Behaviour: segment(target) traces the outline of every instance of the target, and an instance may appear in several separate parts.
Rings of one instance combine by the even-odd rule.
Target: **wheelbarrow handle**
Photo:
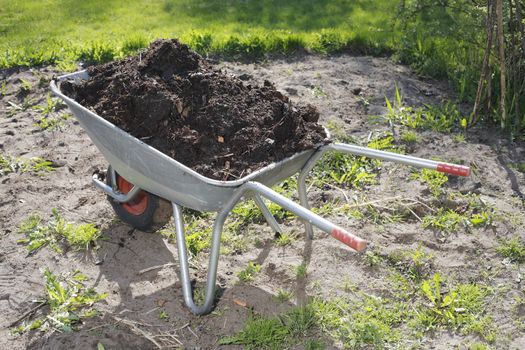
[[[256,182],[247,182],[244,186],[249,190],[255,192],[295,214],[304,220],[317,227],[356,251],[362,251],[366,248],[367,242],[361,238],[349,232],[327,220],[321,217],[300,205],[281,195],[266,186]]]
[[[421,168],[426,168],[453,175],[466,177],[470,175],[470,167],[456,164],[444,163],[417,157],[409,156],[391,152],[382,151],[365,147],[347,144],[337,143],[326,145],[321,151],[331,150],[361,156],[399,163]]]

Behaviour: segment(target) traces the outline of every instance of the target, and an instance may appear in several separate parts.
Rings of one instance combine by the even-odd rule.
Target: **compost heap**
[[[269,82],[265,81],[262,87],[243,84],[241,80],[212,67],[210,63],[175,39],[154,41],[150,47],[136,56],[111,63],[87,68],[91,78],[78,86],[65,81],[61,86],[62,91],[84,106],[94,110],[98,115],[173,158],[207,177],[222,180],[233,180],[244,176],[272,162],[278,161],[304,150],[310,149],[327,142],[324,130],[318,123],[319,111],[311,105],[295,106]]]

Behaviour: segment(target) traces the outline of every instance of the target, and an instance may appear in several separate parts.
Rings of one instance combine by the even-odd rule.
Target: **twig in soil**
[[[346,202],[349,203],[350,203],[350,201],[348,197],[344,191],[344,190],[339,187],[332,185],[328,183],[323,183],[323,185],[325,185],[331,188],[338,190],[342,193],[344,197]]]
[[[404,198],[400,196],[396,196],[394,197],[389,197],[371,201],[366,202],[362,203],[357,203],[349,206],[349,208],[358,208],[364,206],[370,205],[374,205],[378,203],[384,202],[388,202],[396,200],[401,200]]]
[[[217,156],[214,157],[218,159],[221,158],[225,158],[230,157],[234,155],[234,153],[229,153],[229,154]]]
[[[195,332],[190,328],[192,327],[189,327],[189,324],[187,327],[190,332],[198,339],[199,338]]]
[[[168,267],[174,266],[177,264],[173,263],[168,263],[166,264],[153,266],[139,271],[138,274],[140,275],[154,270],[161,269]]]
[[[156,307],[148,311],[143,313],[143,315],[146,315],[151,313],[159,309],[160,309],[160,307]]]
[[[151,334],[148,333],[136,326],[137,322],[132,321],[120,318],[113,316],[114,319],[118,322],[120,322],[130,327],[133,332],[137,334],[142,336],[154,344],[158,349],[162,349],[164,347],[156,341]]]
[[[8,325],[8,328],[10,328],[17,324],[35,312],[48,303],[46,302],[41,302],[36,306],[26,312],[21,316],[17,319]]]
[[[422,220],[408,205],[401,203],[401,205],[407,209],[407,210],[411,212],[411,213],[418,221],[422,222]]]

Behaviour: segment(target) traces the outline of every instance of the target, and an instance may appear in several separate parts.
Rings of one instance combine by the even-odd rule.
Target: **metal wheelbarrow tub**
[[[427,168],[459,176],[468,176],[471,170],[467,166],[444,163],[352,145],[335,143],[322,146],[296,154],[279,162],[273,163],[240,179],[232,181],[221,181],[207,178],[127,133],[65,95],[60,90],[56,83],[67,79],[77,83],[90,77],[85,70],[65,75],[51,81],[50,85],[52,92],[64,100],[93,142],[102,153],[111,166],[108,176],[115,177],[115,171],[134,186],[128,193],[122,193],[113,181],[113,186],[106,185],[94,174],[93,184],[119,203],[128,203],[142,190],[152,193],[171,202],[175,224],[183,293],[186,304],[196,314],[208,313],[213,307],[220,242],[224,221],[238,201],[247,196],[252,197],[273,230],[280,233],[280,227],[266,206],[261,196],[296,214],[304,221],[308,240],[313,237],[313,225],[357,251],[365,250],[366,241],[310,211],[307,198],[306,179],[309,173],[324,153],[333,151],[374,158],[414,166],[420,168]],[[184,227],[181,206],[200,211],[216,211],[217,215],[214,223],[204,305],[199,306],[194,303],[188,267],[188,260],[184,234]],[[299,172],[298,183],[298,192],[301,205],[296,203],[274,191],[269,187],[291,176]]]

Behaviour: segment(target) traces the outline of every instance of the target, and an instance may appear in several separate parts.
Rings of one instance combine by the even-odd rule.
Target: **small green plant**
[[[297,278],[305,278],[307,275],[307,267],[305,263],[302,263],[302,264],[295,266],[294,271],[295,269],[295,274]]]
[[[456,231],[458,224],[462,223],[465,224],[465,217],[451,209],[447,209],[439,208],[437,212],[432,215],[428,215],[423,218],[423,227],[428,228],[428,227],[447,233],[452,233]]]
[[[86,288],[83,282],[88,278],[77,270],[67,275],[54,275],[47,267],[44,271],[44,277],[45,281],[44,285],[46,296],[42,303],[49,305],[49,312],[45,317],[39,318],[30,323],[24,324],[16,328],[14,332],[19,334],[29,330],[39,329],[43,331],[54,328],[57,328],[64,332],[70,332],[76,329],[83,319],[96,315],[97,311],[92,308],[93,304],[107,297],[107,293],[99,294],[92,288]]]
[[[249,262],[247,267],[243,270],[241,271],[237,274],[239,278],[241,281],[246,283],[250,282],[254,280],[256,275],[261,271],[261,265],[253,262]]]
[[[67,114],[60,115],[50,115],[39,117],[38,121],[32,125],[39,127],[38,128],[43,131],[47,130],[51,131],[62,130],[65,125],[64,121],[68,120],[70,116]]]
[[[7,94],[7,83],[4,79],[0,85],[0,95],[2,96],[6,96]]]
[[[489,205],[477,195],[466,195],[460,197],[468,199],[468,204],[457,207],[455,210],[451,209],[440,208],[432,214],[428,215],[423,218],[423,227],[430,227],[442,232],[449,233],[455,232],[459,224],[460,224],[468,230],[472,228],[491,226],[496,218],[495,208],[493,206]]]
[[[415,131],[409,130],[405,131],[401,134],[401,140],[406,143],[409,144],[413,144],[418,142],[418,135]]]
[[[25,96],[20,104],[11,101],[7,101],[9,108],[8,106],[9,111],[7,114],[8,118],[13,116],[19,112],[23,112],[29,109],[33,106],[34,102],[33,100],[28,97],[30,96]]]
[[[49,93],[46,97],[46,101],[45,105],[38,105],[33,107],[34,109],[38,111],[44,116],[46,116],[52,113],[56,112],[65,106],[65,105],[60,99],[51,97]]]
[[[294,234],[287,233],[285,232],[281,232],[278,236],[275,242],[276,245],[282,247],[287,246],[294,242],[297,238],[298,237]]]
[[[470,344],[468,350],[490,350],[490,349],[487,345],[482,343],[477,342],[475,343]]]
[[[19,79],[20,83],[20,87],[21,91],[25,93],[29,93],[31,90],[33,86],[32,85],[30,82],[22,78]]]
[[[18,243],[26,244],[29,252],[33,253],[44,246],[48,245],[58,253],[62,252],[61,245],[65,243],[77,250],[87,250],[91,247],[96,245],[96,240],[100,237],[101,233],[93,224],[88,224],[74,225],[66,221],[55,208],[52,209],[53,219],[44,224],[42,220],[38,215],[32,215],[19,225],[18,232],[25,235],[25,238],[19,239]]]
[[[525,173],[525,163],[510,163],[509,166],[510,167],[517,170],[518,171],[522,173]]]
[[[22,158],[16,158],[6,155],[0,154],[0,176],[6,175],[10,173],[22,173],[31,172],[39,174],[55,170],[55,166],[51,161],[38,157],[28,158],[30,159]]]
[[[323,90],[321,86],[314,86],[312,89],[312,94],[316,97],[320,98],[321,97],[327,97],[327,93]]]
[[[385,259],[389,262],[388,263],[401,273],[404,277],[408,278],[408,282],[418,282],[427,277],[432,265],[433,256],[431,253],[427,253],[420,243],[416,249],[403,251],[394,251],[388,254]]]
[[[497,252],[510,261],[514,263],[521,263],[525,261],[525,244],[519,236],[516,236],[509,240],[501,240],[499,245],[496,249]]]
[[[458,143],[462,143],[466,141],[466,138],[464,134],[456,134],[453,136],[453,140]]]
[[[427,329],[430,329],[442,326],[449,328],[461,329],[464,334],[476,333],[483,337],[487,340],[495,338],[495,331],[492,324],[488,318],[483,316],[485,303],[485,297],[491,292],[487,287],[475,284],[459,284],[446,293],[442,291],[442,280],[440,274],[436,273],[432,279],[424,281],[421,285],[421,294],[431,303],[427,305],[422,304],[417,319],[420,324]]]
[[[170,317],[168,313],[164,310],[161,310],[159,313],[159,319],[164,321],[167,322],[169,321]]]
[[[448,182],[448,177],[443,173],[434,170],[428,169],[423,169],[419,172],[412,173],[412,178],[418,180],[423,184],[426,184],[433,195],[437,197],[443,194],[444,192],[442,188],[444,184]]]
[[[293,297],[293,292],[285,290],[280,288],[277,292],[277,294],[275,297],[275,299],[281,303],[287,302],[291,300]]]
[[[460,128],[465,129],[464,123],[466,120],[460,112],[456,104],[450,101],[447,101],[438,106],[426,105],[422,108],[415,109],[404,105],[402,97],[396,84],[394,100],[392,103],[386,96],[385,101],[387,108],[387,113],[385,117],[390,123],[396,123],[414,129],[427,129],[443,133],[449,133],[455,128]]]
[[[364,257],[368,265],[372,267],[377,266],[381,263],[382,259],[382,257],[380,253],[376,250],[367,250],[365,253]]]

